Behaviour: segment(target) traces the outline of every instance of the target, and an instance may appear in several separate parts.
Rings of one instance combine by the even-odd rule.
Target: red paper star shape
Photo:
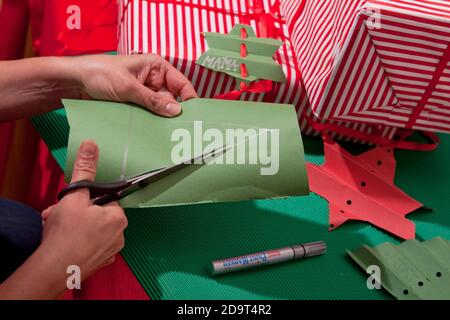
[[[330,230],[337,228],[348,220],[358,220],[368,222],[399,237],[409,240],[415,238],[415,224],[404,217],[409,213],[422,207],[422,204],[416,201],[394,185],[394,181],[396,162],[391,148],[385,147],[378,147],[358,156],[353,156],[331,139],[326,138],[324,142],[325,152],[325,164],[321,166],[307,163],[307,171],[311,190],[329,201],[329,216]]]

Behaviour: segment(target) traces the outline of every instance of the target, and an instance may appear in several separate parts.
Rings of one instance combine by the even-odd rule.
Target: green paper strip
[[[407,241],[399,245],[394,245],[390,243],[384,243],[374,248],[364,246],[356,251],[348,253],[356,263],[366,271],[371,265],[380,267],[381,284],[385,289],[398,299],[403,300],[409,300],[422,299],[427,300],[450,299],[450,242],[439,237],[422,243],[416,240]]]
[[[309,193],[305,168],[303,148],[294,107],[287,105],[201,99],[195,99],[182,103],[184,111],[179,117],[168,119],[157,116],[143,109],[125,104],[97,101],[65,100],[64,103],[71,129],[70,133],[66,177],[69,181],[78,147],[84,139],[94,139],[100,147],[97,182],[114,181],[174,164],[171,156],[173,149],[180,142],[172,141],[174,131],[182,129],[190,137],[189,141],[192,146],[203,138],[208,129],[214,129],[226,137],[229,129],[239,129],[260,134],[268,129],[279,131],[279,157],[274,156],[271,164],[249,164],[249,158],[260,156],[261,151],[269,149],[269,155],[278,150],[274,144],[275,149],[259,147],[251,153],[248,146],[253,138],[251,134],[241,141],[237,138],[232,141],[219,141],[216,147],[235,144],[245,147],[246,157],[244,164],[234,164],[237,158],[227,164],[216,164],[189,166],[129,196],[121,201],[123,207],[144,207],[241,200],[275,198],[304,195]],[[204,149],[210,142],[204,142],[202,146],[180,158],[185,159],[202,154]],[[272,137],[264,134],[255,138],[259,144],[263,139]],[[271,166],[274,175],[261,175]],[[233,150],[226,153],[224,157],[237,156]]]

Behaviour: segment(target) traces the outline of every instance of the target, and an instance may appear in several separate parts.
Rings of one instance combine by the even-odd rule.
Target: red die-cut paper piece
[[[377,147],[358,156],[353,156],[329,138],[324,138],[325,165],[318,166],[311,163],[307,163],[307,171],[311,190],[329,201],[329,215],[330,231],[337,228],[348,220],[366,221],[399,237],[407,240],[415,238],[415,224],[405,217],[409,213],[422,207],[422,204],[416,201],[394,185],[394,180],[396,164],[392,149],[388,147]]]

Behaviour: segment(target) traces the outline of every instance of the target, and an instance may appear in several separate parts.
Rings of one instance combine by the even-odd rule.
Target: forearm
[[[55,109],[61,107],[61,98],[81,98],[81,85],[79,79],[79,71],[76,58],[69,58],[49,57],[47,58],[34,58],[22,60],[0,62],[0,122],[3,121],[27,117]]]
[[[0,286],[0,300],[8,299],[13,300],[32,300],[37,299],[41,300],[56,299],[60,297],[67,288],[66,284],[67,278],[65,262],[59,257],[57,252],[52,252],[41,246],[37,249],[34,254],[4,282]]]

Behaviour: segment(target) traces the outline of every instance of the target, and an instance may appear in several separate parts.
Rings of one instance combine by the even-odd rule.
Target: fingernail
[[[80,152],[82,157],[85,158],[91,158],[95,157],[96,151],[97,150],[96,145],[90,142],[86,142],[81,145],[81,149]]]
[[[179,104],[173,103],[169,103],[168,105],[167,103],[166,109],[165,109],[168,114],[173,115],[178,115],[181,111],[181,106]]]

